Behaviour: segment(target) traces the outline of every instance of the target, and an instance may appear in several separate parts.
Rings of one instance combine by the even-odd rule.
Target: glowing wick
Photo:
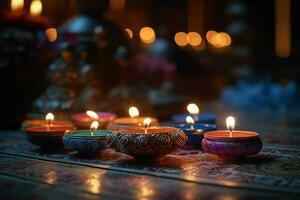
[[[227,129],[231,130],[230,131],[230,137],[232,137],[232,133],[235,125],[235,121],[234,117],[230,116],[226,118],[226,121]]]
[[[91,134],[92,137],[94,135],[93,131],[97,130],[98,126],[99,126],[99,122],[97,121],[93,121],[91,124],[90,128]]]
[[[47,122],[47,128],[49,131],[52,122],[54,119],[54,115],[52,113],[48,113],[45,118]]]
[[[191,116],[187,116],[186,118],[186,122],[190,125],[192,131],[193,129],[194,131],[194,125],[195,121],[194,120]]]
[[[89,117],[95,120],[98,120],[99,118],[98,114],[96,112],[89,110],[87,110],[86,113]]]
[[[144,128],[145,130],[145,134],[147,134],[147,129],[151,122],[151,119],[149,118],[145,118],[143,122]]]
[[[198,117],[200,110],[199,112],[199,107],[195,104],[194,103],[190,103],[187,107],[188,112],[194,117],[195,121],[198,121]]]

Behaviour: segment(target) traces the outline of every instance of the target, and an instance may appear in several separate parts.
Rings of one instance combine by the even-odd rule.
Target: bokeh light
[[[231,44],[231,38],[229,34],[224,32],[216,33],[218,32],[212,31],[208,31],[206,35],[206,37],[209,43],[218,48],[227,47],[225,46],[230,46]]]
[[[141,40],[146,43],[151,43],[155,41],[155,31],[150,27],[143,27],[140,31],[139,35],[140,35]]]
[[[175,35],[174,39],[176,44],[179,46],[186,46],[188,43],[187,38],[187,34],[183,32],[177,32]]]
[[[50,42],[54,42],[57,38],[57,30],[54,28],[48,28],[45,32],[49,41]]]
[[[199,33],[195,32],[189,32],[187,35],[187,42],[192,46],[197,46],[201,44],[202,40],[202,39]]]
[[[130,39],[134,38],[133,37],[133,33],[131,29],[127,28],[125,28],[125,30],[127,33]]]

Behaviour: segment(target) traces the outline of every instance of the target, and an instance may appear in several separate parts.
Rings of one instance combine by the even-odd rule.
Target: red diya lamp
[[[153,126],[149,127],[151,122],[151,118],[145,118],[143,121],[143,127],[130,127],[125,129],[121,129],[115,130],[107,136],[107,146],[119,152],[127,154],[139,160],[147,161],[159,158],[176,150],[184,146],[188,139],[186,135],[182,130],[172,127]]]
[[[85,112],[87,113],[78,113],[71,116],[73,117],[71,117],[74,124],[78,129],[88,129],[90,128],[90,124],[94,121],[96,121],[100,122],[100,129],[106,129],[109,123],[113,121],[117,116],[116,114],[107,112],[96,112],[89,110]]]
[[[66,131],[74,130],[77,128],[72,125],[65,125],[67,124],[59,125],[55,124],[57,125],[52,124],[54,120],[54,116],[51,112],[46,115],[46,121],[44,121],[44,125],[31,127],[25,129],[26,134],[28,141],[35,145],[39,146],[43,149],[48,150],[52,150],[59,149],[63,148],[63,141],[62,139]]]
[[[215,154],[221,157],[234,159],[243,157],[256,154],[262,149],[263,144],[260,138],[258,133],[246,131],[242,131],[234,130],[235,119],[231,116],[226,119],[226,125],[229,130],[225,130],[211,131],[204,134],[204,138],[202,141],[202,147],[204,151],[210,153]]]
[[[133,127],[142,127],[143,125],[143,123],[146,118],[147,117],[140,117],[139,114],[139,110],[135,107],[130,107],[128,111],[129,111],[129,116],[131,117],[127,117],[117,118],[110,123],[106,129],[115,130],[126,128]],[[150,118],[152,122],[152,125],[158,125],[158,120],[155,118]]]
[[[47,122],[47,120],[43,119],[29,119],[24,121],[23,122],[21,126],[21,130],[23,131],[28,128],[33,127],[39,126],[37,127],[44,126]],[[54,127],[61,126],[59,127],[68,126],[66,127],[71,126],[73,126],[74,125],[70,122],[66,120],[54,120],[51,122],[51,126]]]

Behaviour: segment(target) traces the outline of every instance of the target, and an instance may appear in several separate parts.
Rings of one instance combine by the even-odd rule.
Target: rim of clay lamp
[[[243,140],[254,139],[259,138],[259,134],[255,132],[247,131],[235,130],[233,131],[233,135],[238,136],[240,137],[228,137],[229,133],[229,131],[221,130],[217,130],[215,131],[211,131],[204,133],[204,138],[208,139],[225,140]],[[251,134],[247,136],[243,136],[242,133]]]
[[[155,126],[154,126],[151,126],[147,128],[147,134],[159,134],[170,133],[174,132],[181,131],[181,130],[174,127]],[[134,127],[132,128],[127,128],[114,131],[113,132],[113,133],[126,134],[145,134],[145,130],[144,127]]]

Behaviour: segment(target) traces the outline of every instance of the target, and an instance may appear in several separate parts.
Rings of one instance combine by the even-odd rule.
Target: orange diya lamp
[[[89,129],[90,125],[93,121],[98,121],[100,125],[99,129],[106,129],[109,123],[114,120],[117,116],[116,114],[108,112],[95,112],[91,110],[87,110],[86,113],[77,113],[73,115],[72,115],[71,119],[75,126],[79,129]]]
[[[144,120],[148,117],[140,117],[139,115],[139,111],[136,107],[132,106],[134,107],[130,107],[128,111],[130,117],[127,117],[117,118],[110,123],[106,129],[115,130],[127,128],[134,127],[142,127]],[[156,118],[150,117],[152,125],[158,125],[158,121]]]
[[[188,139],[184,132],[182,130],[172,127],[154,126],[150,126],[151,118],[145,118],[143,121],[143,126],[138,127],[134,127],[123,129],[114,130],[112,133],[107,136],[107,146],[119,152],[127,154],[139,160],[147,160],[147,161],[159,158],[176,150],[183,147]]]
[[[43,125],[30,127],[25,129],[25,131],[28,141],[35,145],[40,146],[42,149],[47,150],[52,150],[59,149],[63,147],[63,143],[62,138],[64,135],[66,131],[74,130],[76,129],[73,125],[69,124],[53,124],[54,120],[54,116],[51,112],[46,115],[46,120],[44,120],[44,124]]]
[[[202,147],[204,151],[210,153],[215,154],[221,157],[228,158],[232,158],[234,159],[243,157],[256,154],[262,149],[263,144],[260,138],[258,133],[248,131],[244,131],[234,130],[235,120],[232,116],[228,116],[226,120],[227,130],[210,131],[204,134],[204,138],[202,141]]]

